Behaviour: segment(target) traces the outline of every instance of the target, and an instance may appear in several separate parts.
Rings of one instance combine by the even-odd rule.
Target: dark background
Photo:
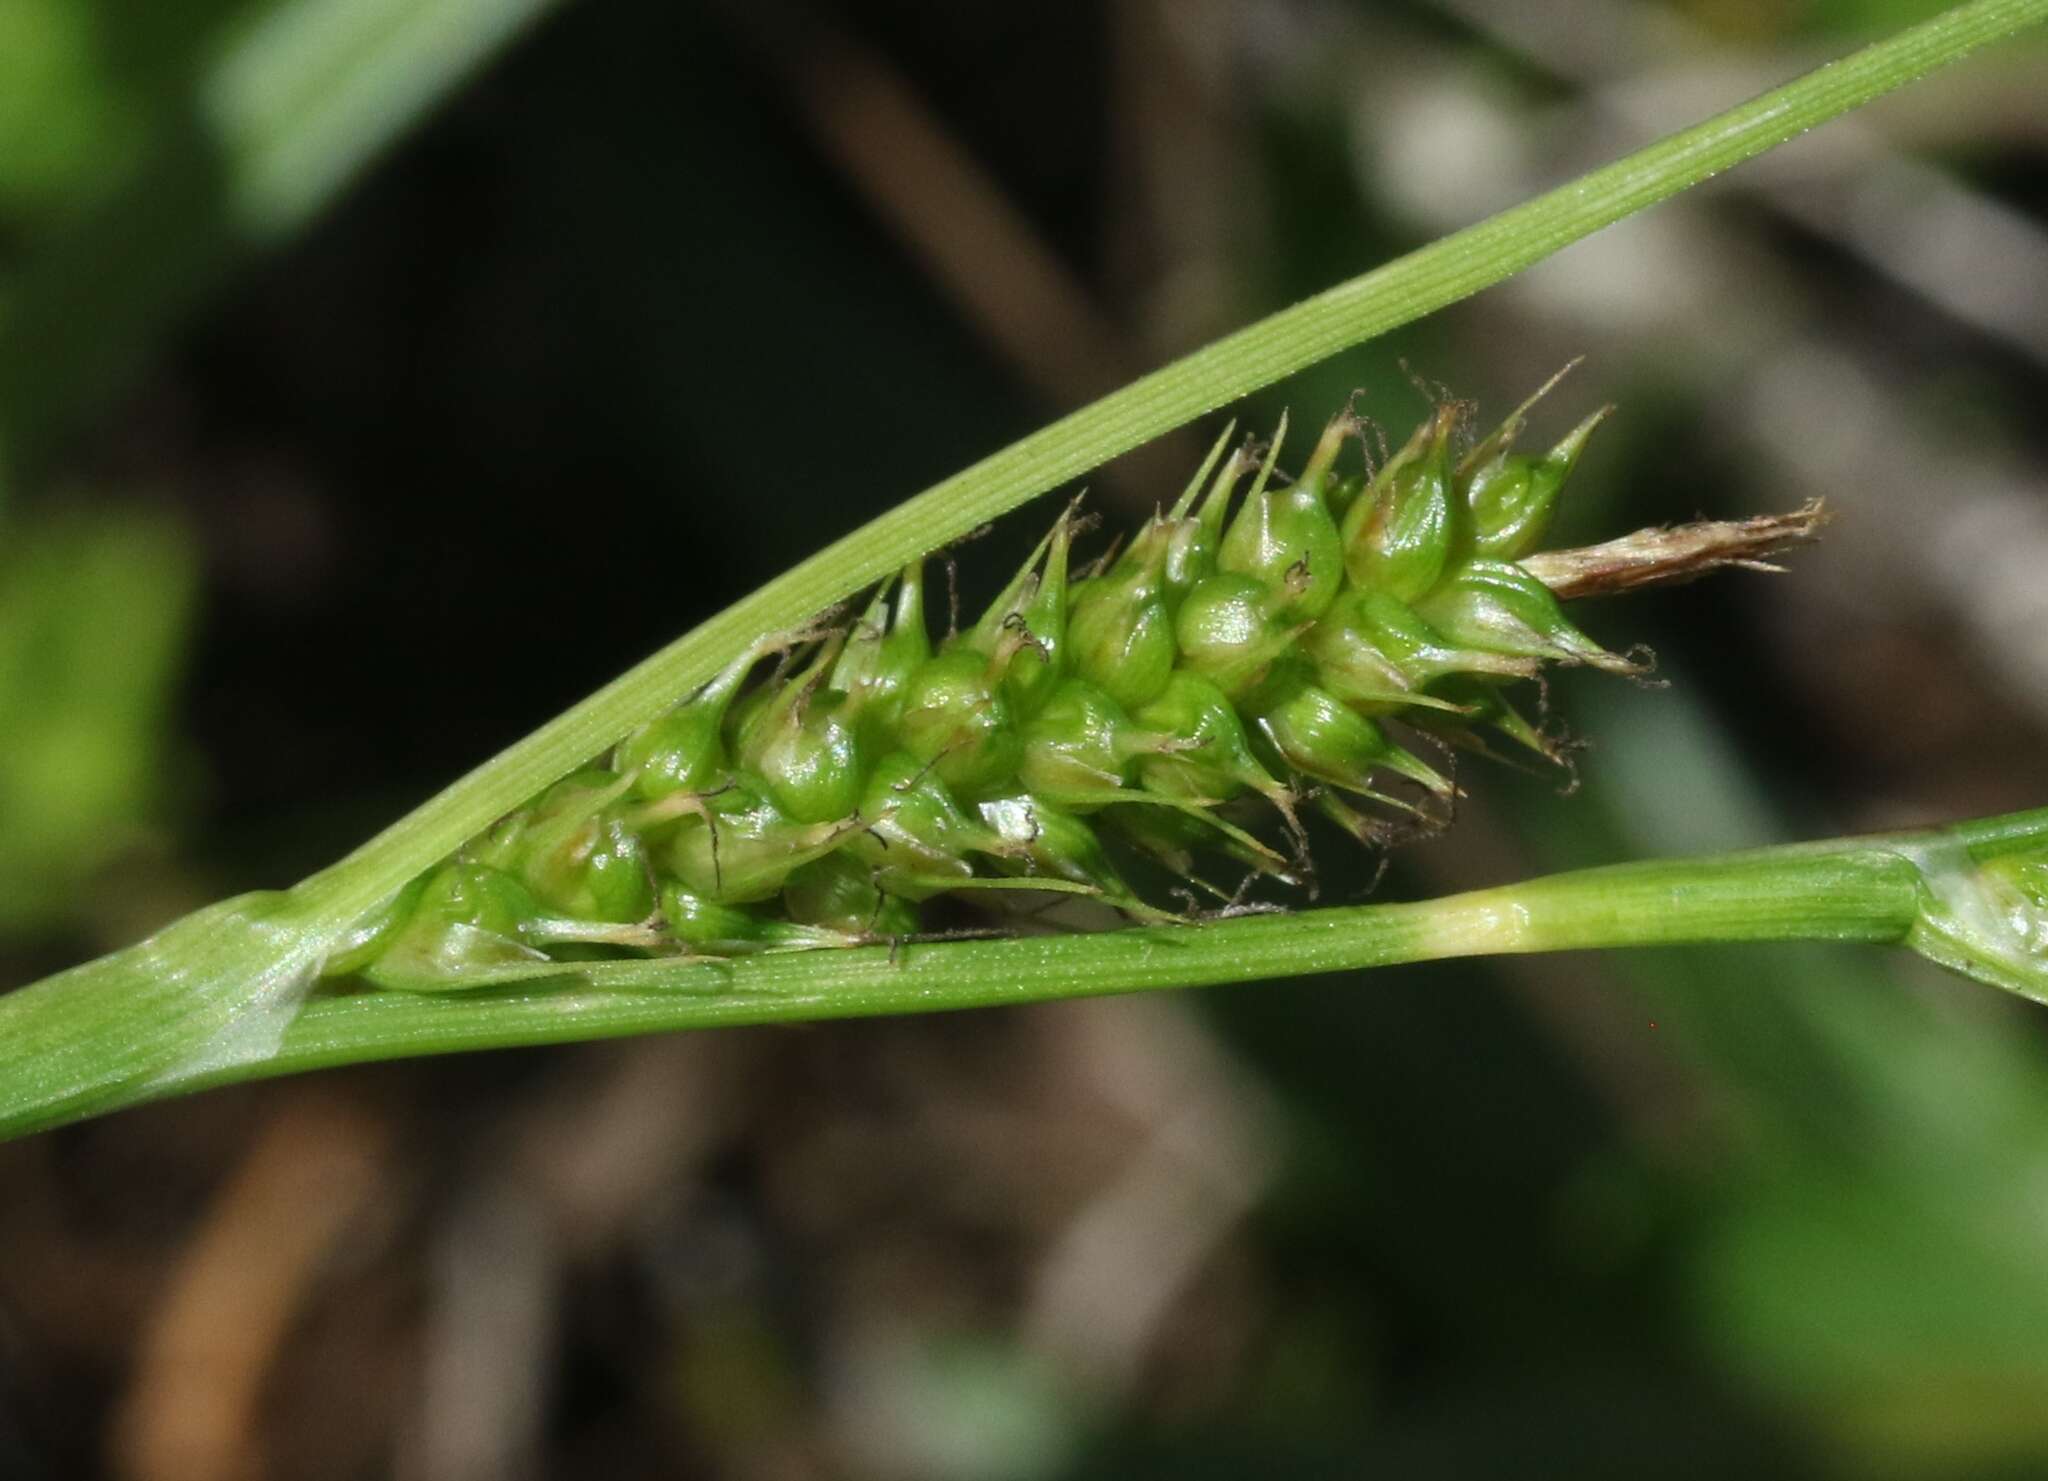
[[[1138,371],[1936,8],[1903,0],[1254,3],[708,5],[14,0],[0,31],[0,978],[25,983],[223,894],[299,879],[643,655],[838,534]],[[2037,1011],[1874,951],[1735,948],[1422,967],[1141,1000],[431,1060],[215,1093],[0,1147],[0,1477],[879,1476],[2034,1475],[2048,1460],[2048,1043]],[[1236,410],[1319,422],[1353,391],[1397,435],[1426,409],[1409,372],[1501,411],[1583,353],[1540,431],[1619,402],[1573,482],[1562,541],[1829,498],[1838,523],[1784,578],[1741,574],[1586,610],[1595,637],[1656,647],[1667,690],[1566,674],[1552,699],[1588,741],[1579,793],[1503,767],[1475,771],[1455,830],[1399,857],[1381,895],[1403,899],[1584,864],[1929,822],[2040,804],[2047,774],[2048,51],[2006,47]],[[1091,479],[1104,515],[1128,522],[1177,490],[1200,427]],[[987,591],[1048,518],[1039,503],[963,554],[968,592]],[[296,66],[328,90],[250,106]]]

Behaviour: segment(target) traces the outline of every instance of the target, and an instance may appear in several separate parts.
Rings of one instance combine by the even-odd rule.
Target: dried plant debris
[[[1231,448],[1228,430],[1172,505],[1084,568],[1073,559],[1080,522],[1070,506],[980,618],[933,643],[924,562],[913,562],[858,608],[755,643],[699,691],[515,812],[404,890],[331,969],[405,991],[457,987],[530,964],[617,954],[733,954],[906,939],[928,928],[922,907],[935,898],[1085,897],[1140,922],[1247,908],[1249,884],[1311,885],[1305,818],[1320,817],[1371,848],[1442,825],[1456,791],[1447,761],[1455,748],[1490,752],[1489,736],[1561,764],[1565,748],[1508,697],[1553,663],[1638,675],[1643,661],[1602,647],[1567,618],[1558,601],[1745,565],[1813,534],[1822,512],[1648,531],[1586,550],[1537,554],[1561,490],[1606,407],[1542,453],[1517,450],[1534,397],[1484,438],[1467,436],[1468,405],[1443,401],[1392,456],[1345,466],[1363,427],[1349,409],[1329,421],[1296,478],[1279,473],[1285,421],[1270,443]]]

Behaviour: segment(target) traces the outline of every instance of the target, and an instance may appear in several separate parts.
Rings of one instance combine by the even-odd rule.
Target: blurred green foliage
[[[369,163],[549,5],[550,0],[196,0],[166,6],[141,0],[10,0],[0,11],[0,470],[37,472],[97,401],[125,389],[156,343],[245,257],[304,225]]]
[[[119,93],[94,53],[88,12],[59,0],[20,0],[0,11],[0,209],[16,222],[46,213],[77,192],[87,177],[107,173],[127,134],[120,126]]]
[[[69,924],[90,910],[99,870],[174,817],[170,721],[174,688],[185,658],[198,575],[192,543],[173,519],[143,511],[99,510],[20,520],[0,530],[0,708],[6,742],[0,746],[0,942]]]

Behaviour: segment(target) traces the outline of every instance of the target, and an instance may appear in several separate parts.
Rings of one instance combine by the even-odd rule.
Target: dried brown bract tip
[[[1526,555],[1519,562],[1563,600],[1612,595],[1649,586],[1679,584],[1727,567],[1774,573],[1785,569],[1768,558],[1798,545],[1814,543],[1832,516],[1818,498],[1792,512],[1730,521],[1701,521],[1677,526],[1645,529],[1598,545]]]

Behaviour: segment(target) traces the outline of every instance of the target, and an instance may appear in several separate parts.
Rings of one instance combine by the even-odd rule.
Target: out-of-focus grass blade
[[[0,298],[0,460],[18,473],[33,469],[53,441],[132,372],[154,339],[248,251],[276,243],[299,227],[554,0],[286,0],[231,31],[193,78],[164,105],[153,138],[123,184],[33,247]]]
[[[85,886],[97,870],[162,816],[168,705],[185,643],[197,573],[194,553],[180,528],[153,514],[128,512],[15,525],[0,544],[0,817],[0,939],[49,927],[72,917],[89,896]]]
[[[295,229],[350,182],[362,168],[555,0],[296,0],[272,10],[226,51],[199,88],[200,114],[224,161],[226,190],[236,224],[249,240],[270,241]]]

